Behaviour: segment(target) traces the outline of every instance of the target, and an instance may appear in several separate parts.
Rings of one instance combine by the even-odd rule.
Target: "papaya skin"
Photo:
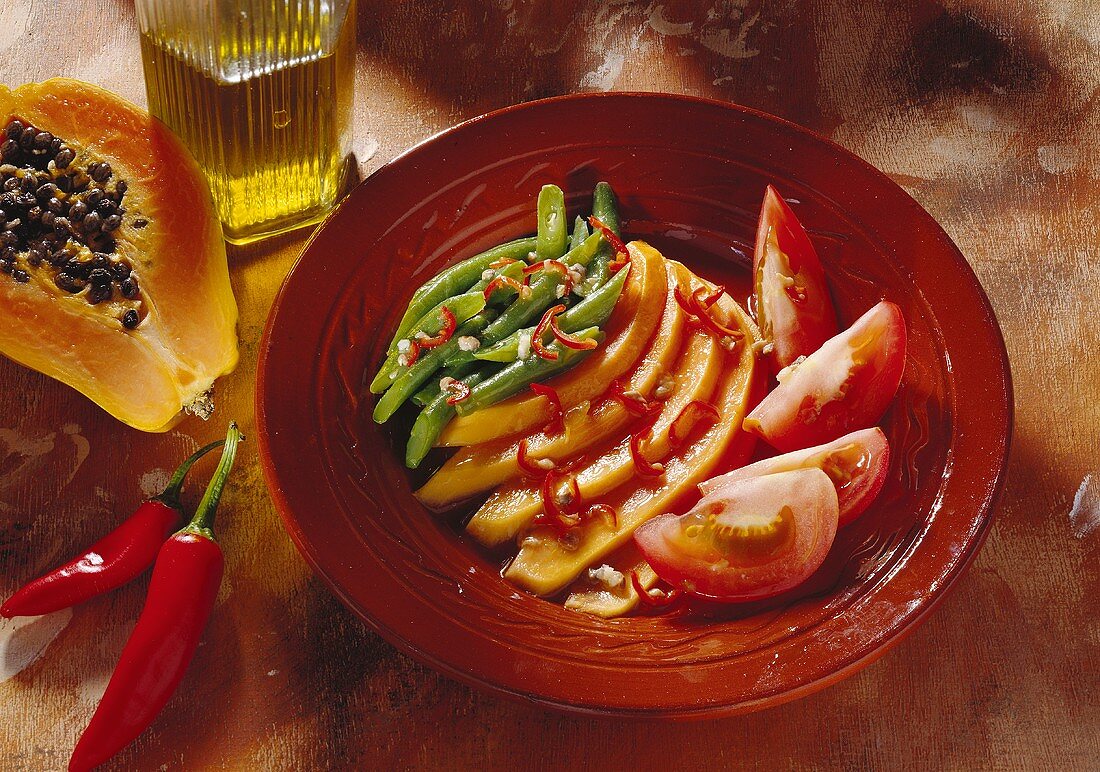
[[[632,263],[631,274],[607,324],[607,339],[601,347],[576,367],[550,380],[545,384],[556,389],[564,410],[569,410],[584,401],[594,399],[606,391],[608,383],[628,370],[646,348],[661,319],[668,286],[668,280],[663,256],[643,241],[628,244]],[[526,392],[486,408],[451,420],[436,444],[443,446],[462,446],[488,442],[509,435],[517,435],[546,425],[552,418],[550,404],[545,397]]]
[[[441,511],[459,502],[519,477],[522,473],[518,464],[519,440],[510,437],[462,448],[446,461],[415,495],[428,508]],[[619,400],[605,400],[594,405],[583,403],[566,413],[564,434],[548,427],[527,437],[527,451],[532,458],[549,458],[556,461],[574,455],[610,437],[633,419]],[[690,295],[690,273],[683,267],[669,261],[666,265],[668,292],[663,313],[657,333],[629,377],[627,388],[646,397],[651,397],[661,378],[668,373],[677,358],[683,343],[684,312],[674,298],[673,289],[679,285]]]
[[[17,118],[61,138],[78,153],[73,166],[85,166],[93,160],[109,161],[116,177],[128,181],[123,222],[115,235],[117,253],[131,264],[138,279],[145,316],[134,330],[124,330],[116,319],[84,298],[59,291],[47,276],[35,274],[28,284],[0,280],[0,354],[72,386],[123,422],[143,431],[164,431],[176,424],[185,408],[210,389],[216,378],[232,371],[237,363],[237,308],[230,284],[224,244],[205,178],[186,149],[165,125],[130,103],[96,86],[60,77],[10,90],[0,86],[0,125]],[[144,228],[133,225],[138,218],[148,221]]]
[[[742,418],[762,396],[763,384],[753,345],[760,337],[755,325],[731,299],[724,297],[718,301],[718,308],[745,333],[743,344],[729,357],[731,361],[722,376],[714,401],[722,417],[696,440],[664,459],[665,475],[657,481],[638,479],[618,488],[604,500],[618,512],[618,526],[613,528],[600,517],[580,526],[577,541],[567,549],[556,539],[547,535],[523,542],[515,558],[504,571],[504,577],[515,585],[542,597],[552,596],[566,587],[589,566],[599,565],[630,539],[635,529],[647,520],[666,511],[697,482],[705,478],[721,460],[743,463],[751,453],[755,438],[740,429]]]

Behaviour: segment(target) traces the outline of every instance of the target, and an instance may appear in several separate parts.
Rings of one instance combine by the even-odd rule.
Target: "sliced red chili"
[[[559,304],[548,309],[543,315],[533,332],[531,342],[531,346],[536,355],[545,360],[557,360],[559,356],[558,352],[547,349],[541,340],[553,321],[553,317],[565,311],[566,307],[564,304]]]
[[[563,505],[559,502],[557,492],[557,484],[563,478],[565,473],[554,470],[548,470],[540,487],[540,493],[543,505],[542,510],[535,518],[536,525],[546,525],[554,529],[559,536],[580,523],[581,518],[578,514],[583,505],[580,489],[575,476],[569,475],[569,484],[572,496],[568,504]]]
[[[611,228],[594,216],[590,216],[588,220],[592,227],[598,229],[618,256],[619,254],[628,255],[628,251],[626,245],[621,239]]]
[[[489,282],[484,291],[484,297],[487,303],[495,291],[504,287],[508,287],[514,290],[523,298],[530,297],[531,289],[524,284],[508,276],[497,276]]]
[[[700,298],[698,294],[701,290],[705,292],[705,288],[699,288],[689,297],[685,297],[678,286],[674,290],[675,300],[696,325],[699,325],[721,336],[728,336],[738,340],[743,339],[743,333],[738,329],[729,328],[715,320],[710,314],[707,307],[703,305],[711,296]],[[721,296],[720,292],[715,299]]]
[[[591,338],[576,338],[562,331],[558,326],[556,315],[550,319],[550,329],[554,336],[562,345],[575,350],[591,350],[596,348],[598,344],[596,340]]]
[[[645,417],[653,415],[660,410],[660,405],[656,403],[651,403],[639,394],[626,391],[625,387],[621,380],[612,380],[609,390],[610,398],[618,400],[622,403],[627,412],[636,417]]]
[[[597,517],[602,517],[613,530],[618,530],[619,526],[619,520],[617,511],[608,504],[598,503],[588,507],[585,511],[583,519],[588,520]]]
[[[530,386],[531,391],[537,395],[546,398],[550,405],[553,414],[551,419],[546,428],[547,432],[560,433],[564,431],[564,413],[560,399],[555,389],[540,383],[532,383]]]
[[[723,295],[727,293],[725,289],[722,285],[717,285],[715,290],[709,294],[702,294],[706,292],[705,287],[699,287],[693,293],[693,297],[702,308],[708,309]]]
[[[417,360],[421,352],[421,345],[415,340],[409,340],[409,350],[403,353],[405,367],[411,367]]]
[[[664,475],[664,468],[662,464],[650,462],[642,453],[641,446],[642,440],[651,433],[651,428],[647,428],[639,432],[635,433],[630,436],[630,448],[632,460],[636,471],[641,477],[652,478],[660,477]]]
[[[440,315],[443,322],[442,328],[435,336],[418,338],[417,342],[421,348],[431,349],[440,346],[450,340],[456,330],[457,324],[456,318],[453,312],[446,306],[441,306]]]
[[[541,270],[553,270],[559,272],[564,279],[564,286],[565,290],[563,296],[568,295],[573,292],[574,284],[568,266],[563,262],[559,260],[544,260],[525,267],[523,272],[525,276],[525,283],[529,283],[531,275]]]
[[[520,261],[510,258],[502,258],[489,264],[488,268],[498,269]]]
[[[447,405],[454,405],[467,399],[471,393],[471,387],[462,380],[455,380],[446,387],[450,394],[445,400]]]
[[[533,476],[537,476],[544,475],[548,470],[529,458],[527,439],[525,438],[519,442],[517,453],[517,465],[524,473]]]
[[[632,571],[630,575],[633,588],[638,595],[641,605],[650,608],[668,608],[683,598],[683,592],[678,588],[674,588],[668,591],[655,590],[653,594],[643,586],[637,571]]]
[[[711,420],[711,424],[717,423],[720,419],[720,414],[717,408],[710,403],[702,400],[693,400],[686,405],[681,410],[670,426],[669,433],[669,440],[671,447],[675,449],[681,446],[688,434],[700,419],[707,415]]]

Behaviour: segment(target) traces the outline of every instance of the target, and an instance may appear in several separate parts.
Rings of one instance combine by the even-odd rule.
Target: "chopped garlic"
[[[517,354],[517,359],[521,360],[525,360],[531,355],[532,336],[530,332],[524,332],[519,335]]]
[[[464,352],[472,352],[478,350],[481,344],[479,339],[473,336],[460,336],[457,341],[458,348]]]
[[[587,575],[589,580],[603,584],[609,588],[615,588],[621,586],[625,583],[625,575],[608,564],[603,564],[596,568],[588,568]]]
[[[753,351],[757,354],[769,355],[774,352],[774,343],[770,341],[756,340],[753,344]]]
[[[565,284],[559,284],[556,289],[555,293],[557,298],[561,298],[565,296],[566,292],[566,288]]]
[[[784,383],[806,359],[806,355],[801,355],[789,365],[783,368],[777,373],[776,378],[779,383]]]
[[[418,331],[414,337],[419,341],[426,340],[433,336],[428,335],[425,331]]]
[[[409,366],[409,356],[406,354],[399,354],[397,360],[398,366],[405,367]]]
[[[450,389],[453,385],[457,383],[457,379],[449,376],[445,376],[439,380],[439,386],[442,391],[446,391]]]
[[[551,470],[556,468],[556,464],[552,459],[548,458],[542,458],[534,461],[535,466],[545,470]]]
[[[739,340],[731,336],[723,336],[719,341],[719,343],[723,348],[729,352],[735,351],[738,345]]]
[[[538,254],[534,251],[529,251],[527,258],[527,262],[532,263],[538,259]]]
[[[654,393],[654,397],[658,399],[666,399],[672,393],[676,386],[676,378],[667,373],[662,376]]]
[[[496,274],[493,269],[485,269],[481,275],[481,279],[486,281],[490,280],[494,278]]]
[[[411,349],[411,342],[406,339],[400,339],[397,344],[397,351],[402,354],[407,354]]]

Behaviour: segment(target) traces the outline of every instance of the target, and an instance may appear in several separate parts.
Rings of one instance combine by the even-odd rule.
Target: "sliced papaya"
[[[631,539],[606,559],[606,565],[613,569],[616,581],[611,585],[606,578],[607,574],[598,569],[576,580],[572,586],[564,604],[566,608],[605,618],[614,618],[628,614],[638,606],[640,599],[636,585],[647,591],[657,584],[658,577]]]
[[[148,432],[170,429],[186,407],[203,414],[211,408],[207,394],[216,378],[231,371],[237,363],[237,308],[230,285],[224,244],[206,181],[192,158],[168,128],[135,106],[98,87],[68,79],[55,79],[10,90],[0,85],[0,205],[5,223],[0,240],[0,354],[70,385],[125,423]]]
[[[723,297],[717,304],[729,324],[732,319],[744,333],[744,342],[731,354],[715,394],[714,401],[720,416],[700,437],[669,456],[663,462],[664,474],[656,480],[641,478],[619,488],[602,502],[613,508],[618,516],[614,525],[603,518],[593,518],[581,525],[570,541],[561,540],[548,533],[533,533],[523,541],[518,553],[505,572],[505,578],[537,595],[546,596],[556,594],[576,578],[586,567],[598,564],[629,540],[635,529],[645,521],[665,511],[676,500],[709,475],[720,460],[738,464],[747,459],[753,448],[753,437],[740,429],[745,414],[760,397],[762,384],[753,344],[759,339],[759,333],[747,316],[729,297]]]
[[[606,391],[608,383],[626,372],[637,359],[654,333],[661,318],[668,286],[664,259],[661,254],[643,242],[632,242],[629,246],[632,268],[626,286],[607,324],[605,344],[581,364],[547,382],[557,393],[563,408],[567,410]],[[436,443],[443,446],[462,446],[488,442],[499,438],[526,432],[549,423],[553,417],[551,405],[545,397],[528,393],[514,396],[484,409],[452,419]]]
[[[522,475],[518,462],[520,441],[510,437],[461,448],[414,494],[427,507],[439,511]],[[614,435],[629,423],[631,416],[622,402],[617,400],[605,400],[594,405],[583,402],[567,412],[564,418],[564,432],[548,429],[537,432],[526,438],[526,450],[530,458],[559,460],[580,452]],[[629,378],[627,390],[649,398],[667,376],[683,344],[684,313],[672,292],[678,285],[690,294],[691,273],[681,265],[668,261],[666,267],[668,290],[658,332]]]
[[[722,372],[728,365],[726,353],[713,336],[699,329],[688,338],[673,376],[675,384],[669,397],[664,403],[644,445],[644,457],[651,462],[666,456],[669,449],[669,434],[673,421],[691,401],[709,399]],[[486,546],[494,546],[513,539],[534,520],[544,507],[539,484],[521,480],[500,488],[492,494],[467,523],[467,532]],[[626,438],[575,472],[575,478],[583,499],[589,501],[610,491],[634,478],[637,472],[631,438]]]

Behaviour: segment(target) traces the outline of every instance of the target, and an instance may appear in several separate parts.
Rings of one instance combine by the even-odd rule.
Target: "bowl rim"
[[[260,340],[254,393],[261,465],[272,502],[295,546],[313,571],[352,613],[399,650],[455,680],[500,695],[560,711],[601,716],[701,719],[746,713],[798,699],[818,691],[849,676],[877,660],[912,633],[957,585],[984,544],[1004,489],[1014,426],[1014,395],[1008,353],[995,310],[971,265],[945,230],[911,195],[888,175],[834,141],[792,121],[753,108],[716,99],[662,92],[619,91],[565,94],[502,107],[462,121],[429,136],[406,148],[363,179],[320,223],[302,247],[273,300]],[[426,651],[365,612],[356,599],[339,584],[314,553],[308,538],[297,522],[281,486],[272,456],[272,443],[266,399],[272,335],[294,278],[305,256],[333,218],[338,217],[358,189],[381,178],[402,173],[402,167],[421,150],[475,126],[518,111],[541,109],[561,103],[641,99],[654,100],[729,111],[770,123],[841,156],[909,200],[938,236],[970,283],[991,325],[996,347],[989,354],[997,359],[1003,388],[998,390],[998,407],[1004,414],[1003,451],[989,465],[993,483],[975,508],[972,541],[932,594],[925,596],[916,608],[895,619],[886,635],[865,644],[837,668],[786,689],[734,704],[715,703],[690,707],[624,709],[561,700],[515,688],[472,674]]]

